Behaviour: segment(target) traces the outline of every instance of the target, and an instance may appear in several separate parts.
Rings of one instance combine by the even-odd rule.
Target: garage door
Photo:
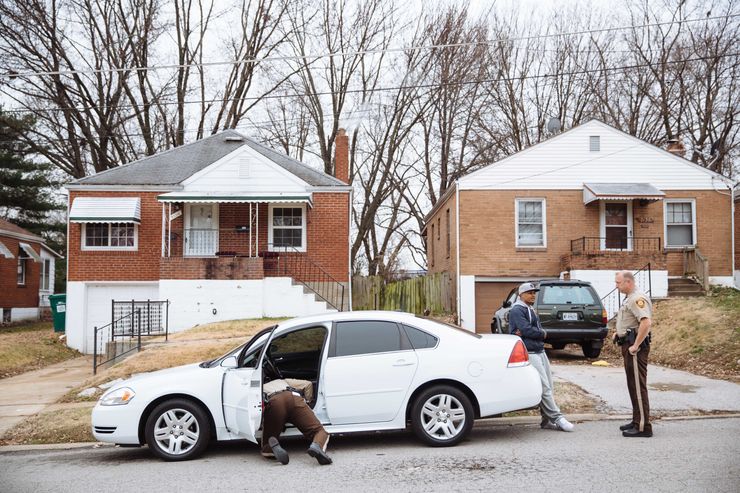
[[[476,333],[490,333],[490,326],[493,315],[501,306],[511,289],[518,286],[520,283],[512,282],[477,282],[475,292],[476,322]]]
[[[110,323],[112,315],[111,310],[111,300],[158,300],[158,282],[150,284],[118,284],[88,283],[86,287],[85,323],[86,335],[86,352],[92,353],[94,332],[94,327],[101,327]]]

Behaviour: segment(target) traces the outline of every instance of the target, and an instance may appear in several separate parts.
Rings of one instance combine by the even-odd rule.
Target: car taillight
[[[508,361],[507,367],[517,367],[524,366],[528,364],[528,353],[524,344],[520,339],[515,344]]]
[[[606,325],[608,322],[608,315],[606,309],[602,309],[602,324]]]

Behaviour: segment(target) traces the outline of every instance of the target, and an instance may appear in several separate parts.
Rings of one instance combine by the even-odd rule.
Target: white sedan
[[[518,336],[494,334],[482,335],[405,313],[359,311],[295,318],[261,331],[248,342],[215,360],[140,375],[120,383],[103,395],[92,412],[93,434],[97,440],[132,446],[147,444],[153,453],[166,460],[186,460],[199,456],[212,440],[245,439],[258,442],[263,406],[262,384],[267,378],[294,378],[312,381],[315,390],[310,405],[329,433],[341,433],[404,429],[410,426],[422,441],[432,446],[450,446],[459,443],[470,432],[474,419],[536,406],[542,397],[539,374],[529,365],[527,351]],[[285,434],[299,434],[297,429],[289,427]]]

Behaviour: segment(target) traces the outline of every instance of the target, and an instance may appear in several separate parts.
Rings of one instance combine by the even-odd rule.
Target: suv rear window
[[[592,291],[589,287],[581,285],[545,285],[541,287],[540,304],[552,305],[567,304],[585,304],[589,305],[598,304],[598,302],[595,298]]]

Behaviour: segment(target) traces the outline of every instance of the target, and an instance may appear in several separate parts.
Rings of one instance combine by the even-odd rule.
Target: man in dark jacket
[[[510,333],[517,335],[521,338],[525,345],[529,354],[529,361],[537,370],[540,376],[542,385],[542,397],[540,405],[540,410],[542,418],[541,428],[559,430],[568,432],[573,431],[574,426],[564,417],[554,400],[553,391],[553,381],[549,361],[544,349],[544,341],[547,336],[546,331],[542,328],[538,316],[533,308],[537,293],[539,289],[532,283],[523,283],[518,289],[519,298],[509,312]]]

